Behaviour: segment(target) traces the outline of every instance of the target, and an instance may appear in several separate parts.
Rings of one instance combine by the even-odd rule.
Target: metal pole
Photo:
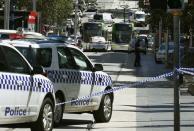
[[[77,30],[78,18],[77,14],[78,8],[78,0],[75,0],[75,14],[74,27],[74,39],[76,43],[77,41],[77,36],[76,38],[77,34]]]
[[[24,21],[22,19],[22,28],[24,28]]]
[[[33,11],[36,11],[36,0],[33,0]]]
[[[38,24],[40,23],[36,22],[35,23],[34,25],[33,23],[32,30],[33,31],[37,31],[37,27],[40,26]],[[36,4],[37,0],[32,0],[33,4],[33,11],[36,12]],[[35,18],[38,19],[38,17]]]
[[[162,18],[160,18],[159,25],[159,47],[161,45],[162,39]]]
[[[124,6],[124,11],[123,15],[124,19],[124,24],[125,22],[125,14],[126,8]]]
[[[166,35],[166,46],[165,44],[166,48],[166,65],[168,68],[168,62],[169,64],[168,59],[169,61],[168,56],[169,52],[168,54],[169,46],[168,34],[169,35],[168,27],[167,26]]]
[[[192,47],[192,26],[190,26],[190,42],[189,47]]]
[[[189,47],[192,47],[192,17],[193,17],[191,13],[189,11],[188,14],[190,16],[191,20],[189,31],[190,34],[190,38],[189,41],[190,39],[189,43]]]
[[[176,68],[179,68],[179,36],[180,32],[178,31],[180,31],[179,26],[180,17],[178,15],[174,15],[173,17],[174,29],[174,40],[175,46],[174,61],[175,79],[174,95],[174,131],[180,131],[180,110],[179,95],[179,87],[180,83],[179,82],[180,76],[176,70]]]
[[[9,25],[10,21],[9,22],[10,12],[10,0],[5,0],[4,14],[4,29],[9,29]]]

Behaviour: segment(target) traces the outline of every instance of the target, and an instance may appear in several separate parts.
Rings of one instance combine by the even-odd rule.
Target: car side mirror
[[[94,70],[97,71],[103,71],[103,67],[102,64],[95,64],[94,66]]]
[[[42,66],[34,66],[33,69],[33,74],[41,74],[45,76],[46,73]]]

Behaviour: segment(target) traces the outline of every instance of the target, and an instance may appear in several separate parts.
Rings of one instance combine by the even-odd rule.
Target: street
[[[90,124],[94,121],[92,115],[87,113],[81,114],[64,114],[63,120],[62,124],[58,127],[53,129],[56,131],[60,131],[64,130],[71,131],[86,131],[91,129],[93,131],[134,131],[173,131],[173,82],[167,80],[169,79],[160,79],[134,87],[121,90],[115,92],[115,96],[113,108],[113,112],[111,120],[109,123],[98,123]],[[86,52],[87,56],[95,63],[102,63],[104,67],[104,71],[111,75],[115,85],[125,85],[138,81],[159,75],[165,73],[172,71],[170,69],[166,69],[163,64],[155,64],[153,54],[141,55],[141,61],[142,67],[134,68],[133,65],[134,58],[133,54],[129,54],[116,52]],[[181,105],[181,131],[194,131],[194,107],[193,96],[188,95],[181,95],[180,99]],[[10,126],[4,126],[0,128],[0,131],[28,131],[31,129],[27,128],[25,123],[24,125]]]

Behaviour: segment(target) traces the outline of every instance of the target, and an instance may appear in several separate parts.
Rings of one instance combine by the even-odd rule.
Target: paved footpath
[[[143,85],[136,88],[131,88],[115,93],[115,100],[113,112],[113,116],[110,122],[105,124],[95,124],[93,130],[96,131],[119,131],[117,130],[124,131],[174,131],[173,126],[174,126],[173,111],[174,113],[173,104],[173,89],[174,83],[166,79],[160,79]],[[145,56],[142,56],[142,67],[138,68],[133,68],[133,56],[129,55],[119,72],[120,73],[116,77],[112,76],[112,78],[115,78],[115,83],[123,83],[127,84],[145,79],[165,73],[171,71],[170,69],[166,69],[163,65],[156,65],[153,61],[153,56],[149,54]],[[181,116],[181,131],[194,131],[194,97],[187,94],[180,96]],[[107,69],[111,69],[110,67]]]

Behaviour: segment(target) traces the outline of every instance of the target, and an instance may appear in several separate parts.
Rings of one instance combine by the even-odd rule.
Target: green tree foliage
[[[189,34],[189,31],[190,27],[194,29],[194,5],[189,5],[187,6],[186,6],[183,12],[183,15],[181,17],[182,22],[181,23],[181,28],[182,26],[181,31],[187,34]]]
[[[49,25],[58,24],[62,24],[65,19],[72,13],[73,7],[73,1],[71,0],[36,0],[37,2],[37,6],[36,10],[41,14],[41,19],[43,24],[51,24]],[[32,9],[32,1],[34,0],[14,0],[17,1],[17,5],[18,9],[22,9],[26,8],[26,10],[31,11]]]

